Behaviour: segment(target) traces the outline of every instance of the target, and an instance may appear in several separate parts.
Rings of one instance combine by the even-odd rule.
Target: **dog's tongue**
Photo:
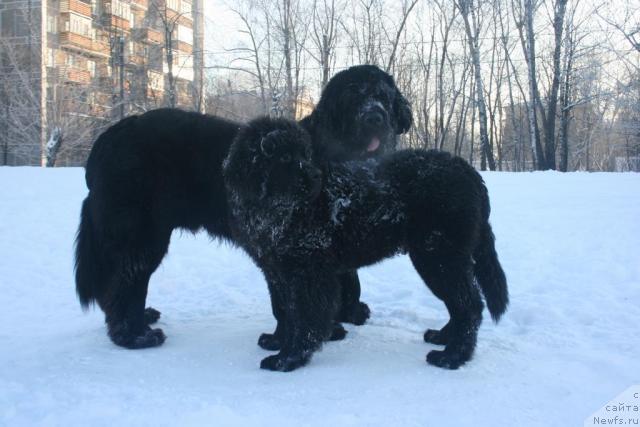
[[[373,152],[376,151],[379,147],[380,146],[380,142],[379,138],[375,137],[373,137],[370,143],[367,148],[368,153],[369,152]]]

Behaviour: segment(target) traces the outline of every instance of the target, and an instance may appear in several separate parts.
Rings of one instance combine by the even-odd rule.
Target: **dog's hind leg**
[[[451,333],[451,322],[448,322],[444,327],[439,330],[429,329],[424,333],[424,340],[425,342],[437,345],[446,345],[450,341]]]
[[[144,313],[144,320],[146,325],[150,325],[156,323],[159,319],[161,315],[161,312],[151,307],[146,307]]]
[[[370,316],[370,310],[366,303],[360,301],[361,287],[358,275],[357,270],[353,270],[339,275],[338,278],[341,289],[341,309],[338,316],[338,321],[343,322],[351,323],[355,325],[363,325]]]
[[[481,323],[483,306],[480,294],[473,281],[471,255],[453,250],[437,250],[430,252],[412,249],[409,253],[413,264],[420,275],[434,294],[444,302],[451,318],[447,325],[439,331],[426,331],[425,340],[433,343],[446,345],[443,351],[433,350],[427,356],[427,362],[440,367],[451,369],[456,369],[471,359],[476,345],[477,337],[477,332]]]
[[[121,253],[117,258],[115,272],[111,276],[109,285],[106,292],[98,300],[100,306],[104,312],[109,336],[114,343],[120,346],[131,349],[138,349],[159,346],[165,341],[166,337],[161,329],[152,329],[148,326],[160,318],[160,312],[152,308],[145,308],[148,284],[151,275],[159,265],[168,247],[168,237],[145,249],[129,250],[128,254]]]

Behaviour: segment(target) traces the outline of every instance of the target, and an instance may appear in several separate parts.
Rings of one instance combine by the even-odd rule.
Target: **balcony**
[[[159,31],[151,28],[137,28],[133,30],[134,39],[140,42],[150,44],[164,44],[164,38],[163,33]]]
[[[60,13],[70,12],[74,12],[89,18],[92,16],[91,4],[89,3],[78,0],[60,0]]]
[[[102,21],[103,21],[103,25],[107,26],[111,26],[112,28],[122,30],[128,32],[130,31],[130,24],[129,20],[127,20],[119,16],[107,13],[104,13]]]
[[[178,23],[189,28],[193,28],[193,19],[191,15],[189,14],[182,14],[178,20]]]
[[[174,40],[173,39],[172,44],[173,49],[177,50],[183,53],[190,54],[188,55],[192,54],[193,50],[193,46],[191,44],[178,40]]]
[[[109,58],[111,55],[109,43],[101,41],[96,40],[92,40],[92,52],[94,52],[95,56],[97,56],[105,58]]]
[[[87,85],[91,82],[91,76],[89,71],[84,69],[80,69],[73,67],[62,67],[56,69],[56,76],[59,82],[64,83],[69,83]]]
[[[146,59],[144,56],[136,54],[132,54],[128,56],[128,61],[129,65],[134,65],[140,67],[145,66],[146,64]]]
[[[110,55],[110,50],[108,44],[90,38],[70,31],[64,31],[59,34],[59,41],[60,47],[97,57],[108,58]]]

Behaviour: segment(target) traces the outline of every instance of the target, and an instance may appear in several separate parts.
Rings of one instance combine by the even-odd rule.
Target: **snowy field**
[[[206,235],[174,234],[168,256],[151,280],[148,303],[163,312],[159,325],[169,337],[162,348],[134,351],[117,348],[107,338],[100,311],[82,312],[75,296],[72,267],[72,247],[81,201],[86,192],[82,169],[0,168],[0,426],[44,425],[59,426],[89,425],[334,426],[350,425],[411,426],[582,426],[583,420],[629,386],[640,382],[640,174],[485,173],[493,208],[491,220],[497,237],[498,252],[508,277],[512,303],[497,327],[485,315],[475,359],[458,371],[447,371],[425,364],[425,354],[436,347],[422,342],[424,329],[441,327],[447,319],[444,307],[420,281],[406,256],[361,271],[364,298],[374,314],[364,327],[349,326],[346,340],[327,344],[306,368],[287,374],[259,370],[259,360],[269,354],[255,345],[259,334],[274,327],[265,283],[259,272],[241,251],[210,241]]]

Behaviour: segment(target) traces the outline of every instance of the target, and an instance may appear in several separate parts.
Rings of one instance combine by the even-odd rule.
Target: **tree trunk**
[[[571,114],[571,108],[570,104],[571,96],[570,89],[571,91],[570,81],[573,63],[573,57],[574,49],[572,37],[567,33],[564,61],[564,70],[563,83],[561,91],[561,107],[562,105],[560,128],[560,171],[564,172],[568,172],[568,162],[569,144],[568,137]]]
[[[478,114],[480,130],[480,145],[481,151],[486,158],[491,171],[495,170],[495,161],[489,145],[487,125],[487,115],[481,71],[479,52],[477,28],[474,34],[471,28],[469,21],[469,0],[458,0],[457,4],[461,12],[464,21],[465,29],[469,43],[469,47],[474,67],[476,84],[476,100],[478,108]],[[482,170],[487,169],[484,166]]]
[[[296,100],[294,99],[292,59],[291,44],[291,0],[283,0],[283,51],[285,64],[286,82],[285,105],[285,116],[292,119],[295,117],[295,106]]]
[[[537,119],[537,107],[540,103],[537,87],[535,47],[535,37],[533,25],[533,7],[532,0],[524,0],[525,10],[524,15],[526,34],[526,46],[523,41],[523,47],[525,51],[526,61],[528,67],[529,95],[530,100],[528,108],[529,129],[532,153],[534,157],[534,165],[535,169],[541,170],[545,169],[545,159],[540,140]]]
[[[172,35],[174,25],[172,25],[167,13],[167,8],[165,5],[164,10],[164,17],[163,21],[165,37],[165,49],[167,65],[168,69],[167,78],[168,104],[170,108],[175,108],[176,104],[176,100],[175,81],[173,71],[173,64]]]
[[[553,55],[553,77],[550,95],[548,101],[548,110],[546,115],[545,132],[545,157],[547,169],[556,169],[556,159],[555,128],[558,98],[558,91],[560,83],[561,63],[560,59],[562,44],[562,37],[567,0],[556,0],[555,5],[554,23],[553,24],[554,29],[555,43]]]

